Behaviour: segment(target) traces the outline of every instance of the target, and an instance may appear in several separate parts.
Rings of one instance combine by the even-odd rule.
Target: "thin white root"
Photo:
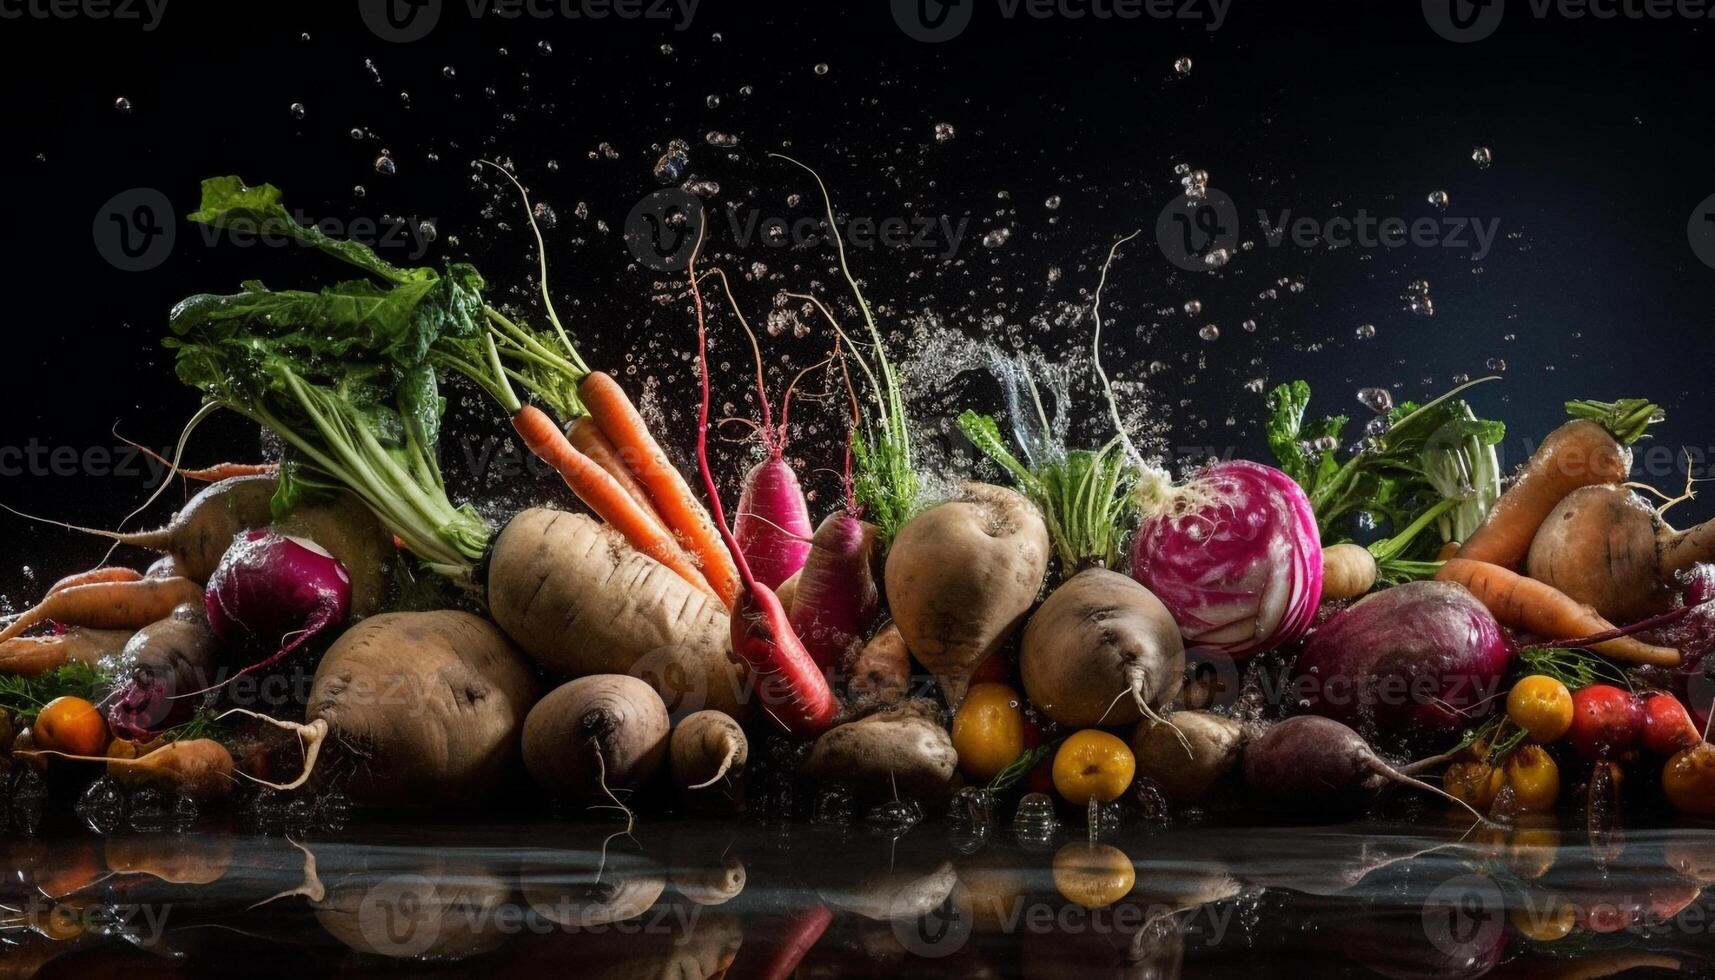
[[[1395,782],[1434,794],[1456,804],[1471,813],[1481,825],[1493,825],[1492,821],[1469,804],[1447,792],[1426,782],[1407,775],[1383,764],[1380,769],[1384,776]]]
[[[606,782],[605,773],[605,759],[599,742],[592,737],[591,742],[595,750],[595,754],[598,765],[598,786],[616,808],[625,815],[626,823],[624,834],[631,834],[635,826],[635,814],[620,801]]]
[[[307,898],[313,904],[318,904],[326,900],[326,889],[319,877],[316,858],[311,849],[287,837],[288,843],[297,848],[304,854],[303,876],[305,881],[296,888],[285,891],[251,905],[248,909],[253,910],[281,899],[300,896]]]
[[[217,721],[236,714],[267,722],[281,729],[292,732],[299,736],[304,760],[301,774],[290,783],[274,783],[240,772],[243,777],[258,785],[279,791],[293,791],[305,785],[313,773],[321,749],[331,729],[325,719],[317,719],[307,724],[285,721],[244,709],[234,708],[220,715]]]
[[[686,787],[691,790],[706,788],[719,782],[727,775],[738,755],[738,746],[729,736],[723,740],[726,745],[726,750],[718,769],[712,777],[704,782]]]
[[[1174,732],[1176,738],[1189,757],[1194,755],[1191,744],[1180,728],[1150,706],[1143,697],[1139,688],[1133,687],[1132,693],[1140,711],[1147,720],[1154,724],[1162,725]]]

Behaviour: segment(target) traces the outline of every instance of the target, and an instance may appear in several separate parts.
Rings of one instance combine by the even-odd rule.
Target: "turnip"
[[[719,711],[703,710],[688,716],[673,729],[669,743],[671,767],[676,782],[688,791],[707,788],[742,770],[748,760],[749,745],[742,728],[733,718]]]
[[[1685,584],[1678,577],[1697,563],[1715,560],[1715,520],[1684,531],[1674,530],[1663,517],[1666,508],[1651,508],[1640,495],[1623,486],[1591,486],[1572,491],[1549,513],[1531,543],[1526,565],[1530,576],[1554,587],[1576,600],[1594,607],[1606,620],[1627,624],[1668,610]]]
[[[351,581],[342,563],[313,542],[263,530],[242,531],[210,577],[204,602],[210,628],[215,638],[226,645],[255,644],[278,648],[273,653],[233,674],[233,678],[276,665],[327,630],[343,624],[350,613]]]
[[[530,711],[523,728],[523,753],[525,764],[537,785],[550,791],[584,799],[607,798],[617,800],[615,792],[636,789],[657,771],[668,754],[669,722],[665,705],[652,687],[637,678],[621,675],[597,675],[575,679],[548,694]]]
[[[1020,668],[1027,697],[1045,714],[1060,724],[1075,727],[1126,724],[1145,718],[1160,720],[1159,710],[1178,696],[1187,662],[1179,630],[1167,608],[1145,588],[1121,573],[1094,568],[1078,573],[1054,591],[1030,619],[1021,644]]]
[[[885,577],[891,611],[909,650],[937,678],[949,705],[956,707],[962,701],[972,671],[1016,632],[1035,602],[1046,575],[1051,547],[1047,529],[1037,508],[1016,491],[981,483],[966,483],[954,498],[928,509],[902,526],[887,555]]]
[[[114,669],[121,682],[108,702],[107,719],[117,736],[137,740],[187,718],[195,702],[184,696],[206,688],[215,669],[218,646],[203,607],[186,604],[177,608],[172,616],[147,626],[135,633],[119,653]]]
[[[1489,712],[1516,650],[1496,619],[1464,588],[1447,582],[1410,582],[1369,596],[1340,612],[1316,631],[1296,663],[1310,711],[1348,722],[1374,721],[1389,738],[1454,733]]]
[[[1482,820],[1482,816],[1461,801],[1388,765],[1360,735],[1339,721],[1315,715],[1299,715],[1276,724],[1245,746],[1243,757],[1244,782],[1255,801],[1270,812],[1289,818],[1326,822],[1344,820],[1362,813],[1389,782],[1413,787],[1459,804]]]
[[[1136,760],[1137,776],[1152,778],[1173,800],[1194,803],[1207,799],[1237,771],[1245,741],[1244,727],[1234,719],[1204,711],[1178,711],[1159,721],[1145,720],[1139,724],[1131,742]]]

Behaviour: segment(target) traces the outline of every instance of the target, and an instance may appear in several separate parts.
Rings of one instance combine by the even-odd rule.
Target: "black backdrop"
[[[145,271],[121,271],[98,249],[104,201],[137,188],[159,191],[178,215],[192,210],[198,178],[224,172],[283,185],[295,210],[341,221],[433,220],[425,261],[470,257],[513,299],[527,299],[530,248],[511,201],[470,177],[474,157],[506,158],[559,219],[547,232],[556,296],[594,362],[663,378],[651,400],[683,405],[687,319],[627,250],[620,233],[630,207],[658,185],[650,169],[669,139],[689,142],[692,174],[722,184],[717,200],[783,213],[787,195],[812,188],[762,151],[785,148],[821,167],[848,214],[970,217],[968,237],[953,260],[927,249],[875,250],[855,259],[892,321],[926,310],[973,336],[1084,300],[1108,241],[1139,226],[1146,234],[1114,272],[1112,363],[1129,377],[1158,360],[1156,410],[1174,448],[1256,451],[1262,397],[1245,383],[1307,376],[1331,405],[1358,410],[1350,394],[1364,385],[1420,397],[1505,360],[1505,380],[1472,396],[1482,409],[1511,422],[1510,463],[1555,422],[1564,398],[1649,394],[1670,410],[1659,445],[1715,445],[1715,418],[1702,399],[1715,338],[1708,327],[1715,275],[1691,250],[1686,224],[1715,186],[1709,134],[1710,33],[1703,20],[1537,18],[1517,0],[1492,38],[1460,45],[1436,36],[1416,3],[1235,1],[1224,22],[1002,17],[1000,0],[974,0],[971,27],[946,44],[911,39],[883,3],[703,1],[687,30],[656,20],[471,17],[465,0],[449,0],[426,39],[395,44],[367,29],[355,2],[275,4],[169,0],[157,24],[35,15],[50,8],[3,0],[0,33],[8,390],[0,432],[0,503],[69,520],[110,525],[148,492],[142,476],[104,472],[111,428],[153,446],[169,445],[196,404],[158,344],[173,300],[256,276],[284,286],[333,272],[313,256],[211,245],[183,220],[165,257]],[[1447,190],[1447,215],[1497,223],[1501,239],[1479,260],[1466,248],[1267,248],[1252,214],[1437,216],[1425,197]],[[1184,161],[1238,201],[1255,248],[1215,274],[1178,272],[1147,241]],[[7,592],[18,588],[19,567],[52,576],[100,554],[96,543],[8,517]],[[834,288],[826,253],[727,244],[723,256],[768,264],[771,281],[740,286],[759,310],[781,286]],[[194,462],[256,454],[256,435],[242,420],[219,418],[192,443]],[[1437,315],[1412,316],[1400,297],[1414,279],[1430,282]],[[1082,335],[1049,318],[1031,341],[1070,346]],[[826,344],[817,336],[777,343],[801,363]],[[1650,479],[1677,485],[1684,468],[1657,458]],[[711,129],[740,137],[730,151],[704,143]],[[1011,237],[993,249],[976,240],[1003,227]],[[1474,146],[1492,148],[1492,167],[1472,163]],[[373,168],[385,148],[397,165],[391,176]]]

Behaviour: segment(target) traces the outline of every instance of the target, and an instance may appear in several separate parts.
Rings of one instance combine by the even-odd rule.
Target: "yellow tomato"
[[[1504,765],[1505,783],[1512,789],[1517,807],[1521,812],[1542,813],[1553,809],[1557,800],[1560,784],[1558,768],[1552,757],[1539,745],[1526,745],[1521,746],[1511,754]]]
[[[1574,710],[1572,695],[1564,684],[1555,678],[1535,673],[1520,679],[1509,692],[1507,699],[1507,712],[1509,719],[1538,743],[1554,742],[1566,734],[1573,722]]]
[[[1662,781],[1664,793],[1670,803],[1680,812],[1703,818],[1715,817],[1715,747],[1708,743],[1702,743],[1677,753],[1669,760],[1663,770]]]
[[[985,782],[992,779],[1024,752],[1025,722],[1020,695],[1007,685],[996,683],[980,683],[972,686],[954,717],[952,729],[952,741],[958,757],[959,770],[972,782]]]
[[[1052,767],[1052,776],[1055,787],[1062,797],[1073,804],[1084,805],[1092,801],[1109,802],[1118,798],[1132,782],[1135,772],[1135,759],[1129,746],[1121,739],[1109,733],[1093,729],[1087,729],[1075,733],[1065,740],[1055,754]]]
[[[1480,759],[1465,759],[1450,764],[1446,770],[1443,779],[1443,789],[1450,795],[1482,813],[1486,813],[1505,784],[1505,775],[1502,770]]]
[[[1052,872],[1056,888],[1065,899],[1085,908],[1098,908],[1113,904],[1129,893],[1135,884],[1135,871],[1130,858],[1122,851],[1110,845],[1090,842],[1074,842],[1063,846],[1054,856]]]

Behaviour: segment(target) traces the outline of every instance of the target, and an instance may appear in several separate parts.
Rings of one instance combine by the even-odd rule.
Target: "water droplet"
[[[1376,329],[1374,325],[1366,323],[1356,327],[1354,333],[1357,339],[1363,340],[1372,339],[1376,336]]]
[[[1205,266],[1211,269],[1220,269],[1230,262],[1231,254],[1230,250],[1224,247],[1215,247],[1202,258]]]
[[[1191,74],[1193,67],[1193,62],[1191,58],[1187,56],[1180,56],[1174,63],[1173,68],[1176,75],[1182,78],[1187,77]]]
[[[1428,203],[1439,210],[1446,210],[1450,202],[1450,195],[1444,190],[1437,189],[1429,193],[1427,197]]]
[[[1491,357],[1485,361],[1485,365],[1489,370],[1497,372],[1505,372],[1507,369],[1507,363],[1504,359],[1497,357]]]
[[[721,147],[732,147],[738,145],[739,141],[738,136],[718,131],[709,131],[705,136],[705,142],[712,146]]]
[[[1159,360],[1155,360],[1150,362],[1147,369],[1149,374],[1159,374],[1167,370],[1167,365],[1163,362]]]
[[[366,188],[362,185],[356,185],[353,189],[354,196],[361,199],[365,197],[367,193]]]
[[[1338,440],[1333,435],[1325,435],[1316,439],[1312,444],[1313,448],[1319,452],[1333,452],[1338,446]]]
[[[822,62],[816,64],[813,68],[814,73],[819,76],[822,76],[828,74],[830,67],[828,63]]]
[[[1412,282],[1402,296],[1408,310],[1415,315],[1430,317],[1434,315],[1435,311],[1433,299],[1430,293],[1430,285],[1427,280],[1418,279]]]
[[[1265,379],[1258,377],[1247,380],[1244,385],[1245,390],[1252,393],[1261,393],[1265,386]]]
[[[1192,299],[1183,304],[1183,311],[1188,316],[1195,316],[1201,312],[1202,306],[1200,300]]]
[[[116,99],[114,103],[115,110],[122,113],[130,113],[133,107],[131,102],[128,98],[121,96]]]
[[[1479,169],[1487,169],[1492,165],[1493,159],[1493,155],[1491,149],[1487,146],[1478,146],[1473,148],[1471,159]]]
[[[753,86],[747,84],[740,87],[738,91],[741,96],[747,97],[751,96],[754,92]]]
[[[1007,228],[998,228],[987,231],[982,240],[983,246],[987,248],[997,248],[1006,244],[1010,237],[1011,231]]]
[[[350,138],[354,140],[362,140],[365,134],[363,129],[360,127],[353,127],[349,132]]]
[[[553,54],[553,48],[550,42],[546,40],[541,40],[536,45],[538,52],[544,56]]]
[[[720,194],[720,185],[716,181],[705,179],[695,179],[688,181],[681,185],[681,189],[701,197],[708,198]]]
[[[312,39],[311,33],[305,32],[300,34],[300,41],[306,43],[310,42]]]
[[[717,31],[711,34],[710,39],[712,43],[720,43],[725,39],[721,32]]]
[[[664,184],[679,180],[689,164],[688,146],[682,140],[672,140],[654,166],[653,173],[657,180]]]
[[[668,43],[662,43],[659,48],[659,52],[664,56],[672,56],[675,50],[672,44]]]
[[[533,205],[532,215],[537,224],[543,229],[552,229],[556,227],[558,222],[557,212],[547,202],[538,202]]]
[[[554,159],[551,159],[546,162],[546,169],[550,172],[558,173],[560,169],[560,165],[558,161]]]
[[[945,143],[950,141],[955,138],[956,134],[955,128],[951,123],[945,122],[936,122],[933,130],[935,142]]]
[[[306,112],[306,108],[304,104],[300,102],[295,102],[290,105],[289,110],[291,116],[295,119],[301,120],[305,118]]]
[[[443,67],[442,72],[443,76],[448,79],[452,79],[456,77],[456,69],[452,66],[448,65]]]
[[[706,106],[711,109],[717,109],[722,103],[721,95],[711,93],[706,97],[705,102]]]
[[[1052,210],[1056,210],[1061,206],[1062,200],[1060,196],[1056,194],[1048,197],[1044,203],[1045,208]]]
[[[397,164],[385,150],[381,155],[376,158],[373,165],[375,172],[384,176],[393,176],[397,171]]]
[[[1219,327],[1215,324],[1209,323],[1199,329],[1198,334],[1200,338],[1206,341],[1214,341],[1218,339],[1220,335]]]
[[[1357,400],[1365,407],[1378,414],[1386,413],[1393,408],[1393,402],[1391,394],[1386,389],[1373,387],[1361,388],[1357,393]]]
[[[434,242],[438,237],[438,228],[432,220],[424,219],[419,221],[417,228],[419,236],[424,242]]]

